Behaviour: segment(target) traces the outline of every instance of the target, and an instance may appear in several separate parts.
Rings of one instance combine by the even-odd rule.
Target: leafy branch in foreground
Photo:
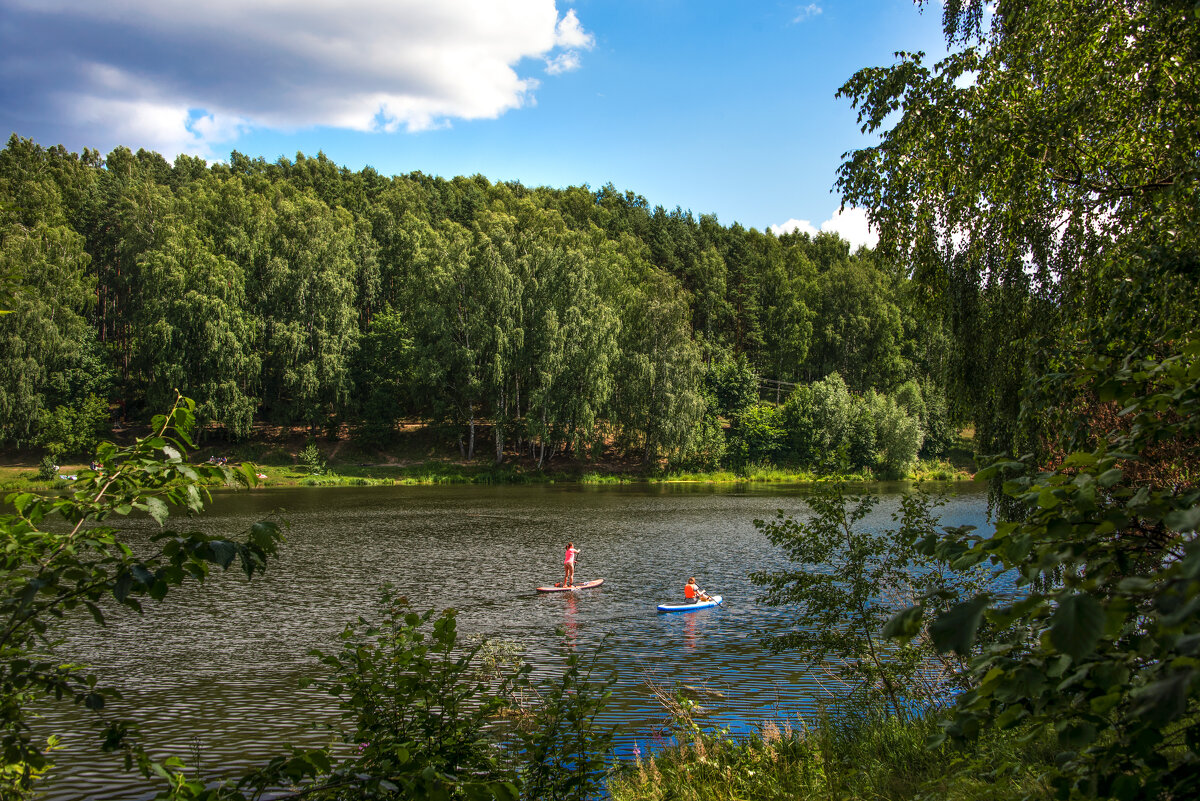
[[[994,464],[985,473],[1010,476],[1003,489],[1025,509],[1024,520],[1001,523],[990,539],[956,531],[925,543],[925,551],[961,566],[987,564],[1014,571],[1022,594],[1009,603],[978,594],[936,618],[933,626],[957,632],[939,642],[942,649],[965,651],[981,626],[990,625],[1003,634],[968,659],[973,688],[959,697],[945,731],[967,737],[986,728],[1024,727],[1031,737],[1056,733],[1059,744],[1057,788],[1061,796],[1176,799],[1200,795],[1200,542],[1200,498],[1194,456],[1200,443],[1200,335],[1193,333],[1157,344],[1161,358],[1135,353],[1121,362],[1094,356],[1082,368],[1060,378],[1120,409],[1117,427],[1097,437],[1094,449],[1070,452],[1056,468],[1038,470],[1025,459]],[[900,616],[911,622],[930,612],[919,604]]]
[[[45,699],[68,699],[96,713],[103,721],[102,748],[125,751],[127,766],[135,761],[145,773],[161,771],[138,744],[134,722],[104,717],[105,702],[119,695],[76,666],[57,660],[48,632],[53,621],[86,609],[100,626],[107,625],[102,605],[112,602],[141,613],[144,597],[159,601],[190,578],[202,582],[214,566],[225,570],[236,563],[249,578],[263,571],[283,538],[277,524],[267,521],[255,523],[241,542],[196,532],[179,533],[164,529],[151,536],[150,545],[135,552],[123,539],[120,530],[104,522],[140,510],[162,525],[174,506],[198,513],[210,498],[208,487],[239,481],[252,487],[256,479],[251,465],[234,468],[188,464],[184,458],[195,422],[193,401],[180,397],[168,415],[155,416],[151,435],[123,448],[107,442],[97,448],[98,469],[83,472],[69,494],[12,493],[5,500],[14,512],[0,515],[0,745],[2,753],[0,794],[18,797],[31,791],[34,779],[46,767],[46,754],[29,731],[30,706]]]
[[[766,588],[764,599],[769,605],[796,605],[802,623],[786,633],[773,636],[767,643],[775,650],[799,650],[810,667],[826,667],[849,688],[851,700],[873,706],[881,697],[894,715],[903,719],[910,708],[941,702],[951,693],[963,689],[962,661],[939,654],[928,634],[900,647],[883,636],[889,619],[915,597],[952,598],[965,589],[977,590],[989,583],[993,574],[985,569],[956,573],[947,565],[918,551],[917,543],[937,536],[933,510],[943,502],[922,493],[906,496],[894,518],[901,525],[897,531],[870,531],[859,525],[875,506],[874,497],[847,497],[842,483],[820,488],[806,500],[813,515],[800,520],[781,511],[775,521],[754,523],[775,544],[782,547],[795,569],[751,574],[752,581]]]
[[[461,647],[454,610],[418,613],[386,586],[382,592],[382,615],[377,623],[363,618],[343,631],[338,652],[313,652],[329,673],[313,683],[339,699],[346,725],[339,732],[347,748],[293,752],[244,777],[236,787],[207,788],[173,775],[180,790],[173,798],[202,801],[258,799],[267,791],[275,798],[311,798],[326,801],[370,798],[493,801],[514,801],[518,798],[575,801],[595,797],[606,770],[605,756],[611,745],[612,729],[596,720],[609,696],[611,681],[594,681],[592,669],[571,653],[562,676],[535,687],[529,680],[530,666],[509,660],[489,662],[486,641]]]

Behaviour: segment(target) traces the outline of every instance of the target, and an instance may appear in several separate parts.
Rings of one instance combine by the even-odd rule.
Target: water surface
[[[791,609],[762,606],[747,574],[786,566],[781,555],[752,524],[755,518],[772,518],[779,509],[802,516],[804,488],[788,486],[745,487],[680,485],[296,488],[219,495],[203,518],[172,523],[215,533],[239,531],[278,508],[291,525],[281,555],[264,576],[250,581],[232,571],[172,594],[161,604],[147,602],[144,616],[115,612],[105,630],[85,619],[67,626],[64,652],[93,666],[104,682],[121,689],[125,713],[141,721],[150,742],[211,774],[235,774],[293,744],[317,745],[331,737],[311,723],[337,720],[332,698],[298,687],[301,678],[321,674],[309,649],[333,650],[337,634],[360,614],[371,615],[382,583],[391,583],[419,609],[459,609],[459,631],[514,641],[540,673],[560,670],[568,649],[599,654],[602,667],[616,669],[619,680],[605,717],[620,726],[618,749],[654,746],[664,715],[645,682],[707,688],[714,722],[742,731],[769,717],[810,715],[823,691],[794,654],[770,655],[761,639],[804,624]],[[59,767],[46,787],[50,799],[142,799],[154,794],[143,782],[91,747],[75,709],[50,708],[44,722],[47,731],[74,731],[54,758]],[[943,511],[943,524],[987,527],[985,494],[979,487],[958,484]],[[723,607],[694,613],[658,616],[655,603],[679,597],[690,574],[705,590],[725,596]],[[568,539],[578,546],[577,581],[605,578],[603,588],[574,594],[537,595],[532,588],[562,579],[562,552]],[[876,485],[882,500],[864,526],[889,527],[903,486]],[[154,524],[133,520],[132,540],[147,537]]]

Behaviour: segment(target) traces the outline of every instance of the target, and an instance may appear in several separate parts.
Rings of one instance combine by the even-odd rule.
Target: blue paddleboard
[[[658,604],[657,611],[661,613],[674,612],[691,612],[714,607],[720,604],[722,600],[722,596],[716,595],[709,601],[702,601],[694,603],[670,604]]]

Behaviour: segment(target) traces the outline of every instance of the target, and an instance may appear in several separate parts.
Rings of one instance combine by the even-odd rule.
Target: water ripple
[[[211,532],[233,532],[281,507],[291,525],[281,558],[253,583],[233,572],[179,591],[141,616],[114,609],[106,630],[79,619],[65,624],[63,655],[93,665],[99,677],[125,695],[116,711],[137,718],[159,755],[176,754],[208,775],[234,775],[280,752],[289,744],[316,746],[331,738],[319,724],[338,720],[332,698],[298,686],[301,678],[321,672],[308,650],[336,648],[336,635],[360,614],[371,614],[380,584],[390,583],[419,609],[455,607],[461,630],[517,643],[540,676],[556,674],[568,649],[599,654],[600,669],[615,671],[619,679],[605,717],[621,727],[618,750],[654,740],[664,715],[645,682],[702,689],[714,723],[742,731],[769,717],[811,715],[822,688],[792,654],[771,655],[761,644],[764,637],[805,623],[788,610],[760,605],[749,572],[783,568],[784,560],[751,523],[783,509],[803,514],[802,491],[785,487],[735,491],[727,488],[538,486],[534,487],[422,487],[277,490],[219,496],[209,514],[194,522]],[[83,733],[66,738],[46,790],[51,799],[144,799],[154,794],[145,783],[93,748],[78,709],[60,705],[46,708],[40,729]],[[536,595],[531,588],[560,579],[562,551],[568,539],[580,546],[577,579],[606,578],[603,588],[574,594]],[[721,608],[679,615],[656,615],[655,603],[679,597],[689,575],[727,600]],[[985,497],[975,488],[967,488],[943,510],[945,524],[987,526]],[[898,504],[888,495],[865,524],[884,527]],[[151,523],[135,521],[131,542],[145,541]]]

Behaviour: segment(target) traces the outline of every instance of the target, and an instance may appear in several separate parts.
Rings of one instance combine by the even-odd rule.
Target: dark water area
[[[297,488],[219,495],[201,519],[172,521],[172,526],[221,533],[240,531],[279,508],[290,526],[280,558],[252,582],[232,571],[171,594],[162,604],[147,603],[144,616],[115,611],[103,630],[88,618],[65,625],[60,655],[91,665],[104,684],[117,687],[125,698],[113,710],[138,720],[158,755],[176,754],[209,776],[234,775],[294,745],[319,746],[332,736],[312,724],[338,720],[333,699],[298,683],[321,672],[309,649],[335,650],[337,634],[359,615],[372,616],[381,584],[390,583],[419,610],[457,608],[459,632],[514,642],[539,674],[558,672],[569,649],[593,655],[620,676],[605,718],[619,726],[618,753],[654,747],[665,715],[645,682],[705,688],[711,723],[746,732],[767,719],[811,717],[827,683],[806,672],[795,654],[772,654],[762,647],[763,638],[803,624],[793,610],[760,605],[749,572],[785,568],[785,559],[752,524],[782,511],[803,516],[805,488],[778,485],[745,487],[680,485],[550,486]],[[154,795],[151,786],[96,749],[85,717],[72,707],[47,707],[38,729],[64,735],[55,770],[44,786],[48,799],[142,799]],[[979,485],[952,485],[941,522],[990,530],[985,492]],[[690,574],[708,591],[725,596],[724,606],[694,613],[658,615],[655,604],[679,598]],[[585,592],[538,595],[532,588],[562,579],[562,554],[568,539],[579,548],[576,580],[605,579],[603,587]],[[903,485],[872,485],[881,502],[863,526],[889,528]],[[150,536],[152,522],[132,521],[131,543]]]

